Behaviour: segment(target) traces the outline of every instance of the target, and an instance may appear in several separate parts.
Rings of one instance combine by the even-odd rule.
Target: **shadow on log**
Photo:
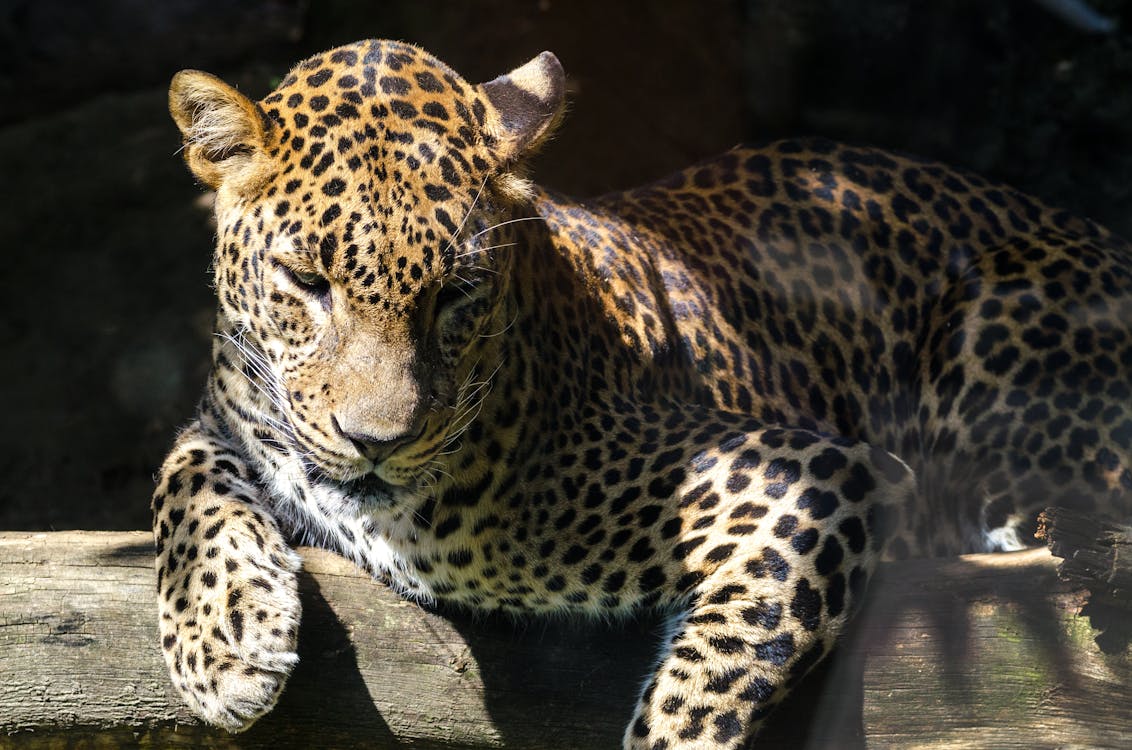
[[[126,746],[268,748],[359,747],[390,748],[617,748],[640,683],[651,667],[660,621],[647,619],[614,625],[532,621],[518,623],[457,614],[447,618],[406,603],[330,553],[305,548],[301,588],[305,611],[300,640],[301,663],[276,709],[244,734],[235,736],[201,725],[178,700],[167,678],[158,643],[150,539],[147,533],[0,533],[0,747]],[[756,744],[760,748],[957,748],[1132,747],[1132,652],[1102,653],[1087,620],[1076,616],[1086,597],[1057,579],[1054,559],[1043,549],[1029,552],[907,562],[883,567],[872,588],[869,603],[836,656],[789,699]]]
[[[1096,641],[1105,653],[1122,653],[1132,642],[1132,527],[1101,519],[1089,514],[1064,508],[1050,507],[1039,516],[1038,537],[1045,540],[1053,555],[1062,560],[1057,567],[1058,577],[1076,588],[1083,588],[1089,592],[1088,600],[1079,614],[1088,618],[1093,628],[1099,631]]]

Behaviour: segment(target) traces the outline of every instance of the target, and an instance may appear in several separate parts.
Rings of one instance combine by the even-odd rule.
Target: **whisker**
[[[492,372],[486,378],[481,381],[471,384],[471,390],[466,393],[458,392],[456,403],[454,408],[455,414],[450,422],[448,431],[441,445],[441,449],[446,449],[462,435],[478,417],[482,410],[484,402],[491,390],[492,379],[502,366],[501,361]]]
[[[241,329],[234,335],[227,332],[218,332],[217,335],[230,343],[235,348],[244,364],[240,371],[246,382],[262,395],[276,412],[285,415],[286,411],[282,407],[284,400],[282,388],[261,351],[247,342],[245,331]],[[261,410],[256,416],[268,427],[272,427],[293,439],[293,427],[275,415]],[[258,378],[250,377],[254,373]]]
[[[473,270],[489,274],[498,275],[499,272],[495,269],[489,268],[484,266],[476,265],[469,265],[464,267],[465,270]]]
[[[469,207],[460,223],[456,228],[447,241],[446,246],[442,253],[455,246],[453,244],[474,210],[477,203],[487,182],[487,178],[485,177],[475,195]]]
[[[501,330],[497,332],[488,334],[486,333],[480,334],[480,338],[493,338],[503,334],[510,330],[520,316],[517,310],[510,322]]]
[[[434,465],[430,466],[429,470],[435,474],[439,474],[446,477],[450,480],[454,481],[454,477],[448,472],[443,469],[434,461]]]
[[[527,221],[546,221],[545,217],[537,216],[531,217],[521,217],[497,223],[489,227],[478,232],[467,239],[464,244],[475,239],[484,234],[508,225],[514,224]]]
[[[519,244],[518,242],[508,242],[479,248],[474,248],[458,254],[454,257],[458,259],[477,254],[487,252],[491,250],[515,246]],[[469,240],[461,244],[461,248],[468,244]]]

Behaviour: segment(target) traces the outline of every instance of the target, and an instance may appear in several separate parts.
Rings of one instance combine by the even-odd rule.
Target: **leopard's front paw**
[[[210,723],[236,733],[247,728],[273,707],[298,659],[296,648],[301,609],[297,589],[298,556],[281,544],[260,546],[253,539],[236,542],[220,541],[177,570],[167,571],[162,586],[160,626],[164,653],[175,686],[194,712]]]

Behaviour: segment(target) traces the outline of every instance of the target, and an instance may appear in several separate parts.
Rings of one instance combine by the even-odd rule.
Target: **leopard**
[[[1049,504],[1126,517],[1132,495],[1132,246],[1102,226],[999,183],[925,159],[810,137],[738,147],[642,187],[579,201],[533,183],[529,164],[563,120],[568,79],[549,51],[490,81],[474,84],[411,43],[367,39],[305,59],[259,102],[206,72],[182,70],[170,84],[169,103],[190,172],[214,194],[216,319],[210,372],[194,419],[179,432],[157,476],[152,502],[161,647],[176,691],[204,721],[238,733],[271,710],[297,663],[299,543],[331,549],[411,601],[480,613],[614,620],[649,611],[664,621],[655,664],[625,722],[624,748],[656,750],[744,747],[798,682],[828,655],[860,606],[879,561],[1029,548],[1039,511]]]

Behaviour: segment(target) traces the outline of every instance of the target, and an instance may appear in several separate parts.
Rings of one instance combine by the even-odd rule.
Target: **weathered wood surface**
[[[1046,540],[1054,556],[1064,560],[1058,567],[1059,576],[1071,582],[1083,584],[1101,584],[1115,595],[1125,592],[1132,592],[1132,526],[1106,521],[1085,513],[1054,507],[1043,512],[1039,520],[1039,536]],[[1132,608],[1132,598],[1127,602]]]
[[[1116,523],[1090,514],[1059,507],[1050,507],[1040,515],[1037,537],[1045,540],[1052,554],[1060,560],[1056,568],[1058,577],[1072,586],[1088,592],[1088,600],[1082,611],[1099,631],[1096,640],[1103,650],[1114,653],[1127,649],[1132,642],[1132,526]]]
[[[372,748],[611,748],[617,746],[641,677],[650,669],[656,621],[609,626],[536,622],[519,625],[458,615],[449,620],[400,600],[332,554],[304,549],[302,662],[276,710],[245,734],[234,736],[200,725],[180,703],[166,678],[156,636],[154,578],[148,533],[0,533],[0,747],[174,747],[293,748],[354,746]],[[1088,620],[1076,615],[1085,598],[1057,580],[1048,551],[886,565],[872,589],[870,605],[836,659],[783,707],[757,747],[1006,748],[1132,748],[1132,652],[1105,653],[1096,646]]]

